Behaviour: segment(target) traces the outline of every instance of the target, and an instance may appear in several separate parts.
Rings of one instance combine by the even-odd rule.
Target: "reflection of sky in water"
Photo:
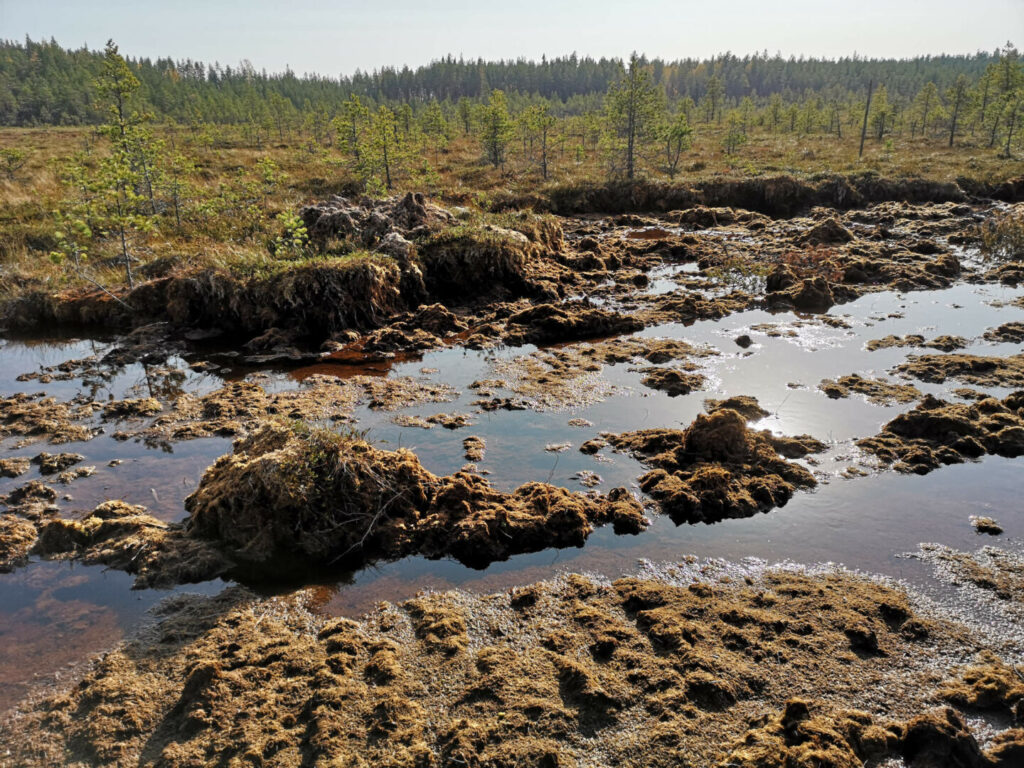
[[[897,348],[866,352],[865,342],[891,334],[959,335],[976,340],[965,352],[1005,355],[1021,351],[1017,344],[993,344],[977,339],[987,329],[1024,316],[1018,307],[993,307],[990,302],[1015,298],[1024,292],[1000,286],[964,284],[944,291],[872,294],[832,310],[852,327],[836,329],[790,313],[744,312],[716,321],[648,328],[639,336],[674,337],[717,348],[721,355],[695,360],[708,379],[707,389],[674,399],[644,386],[630,364],[607,365],[601,375],[616,388],[616,394],[602,402],[564,412],[502,411],[475,414],[473,380],[493,378],[492,362],[529,353],[533,347],[482,352],[452,348],[427,353],[421,360],[378,366],[377,375],[420,376],[454,385],[462,393],[456,401],[403,409],[402,413],[473,412],[474,424],[460,430],[403,428],[392,423],[393,413],[357,409],[358,425],[385,448],[411,447],[430,471],[447,475],[465,464],[461,440],[471,434],[486,439],[486,457],[479,464],[495,486],[506,490],[536,479],[583,490],[572,475],[588,469],[603,477],[602,490],[621,485],[634,488],[643,466],[625,455],[602,450],[603,462],[574,450],[600,432],[687,425],[702,410],[704,398],[753,394],[772,414],[756,426],[787,434],[808,433],[832,444],[816,468],[824,483],[813,493],[800,493],[784,508],[748,519],[679,527],[660,517],[641,536],[616,536],[609,528],[596,531],[583,549],[553,550],[519,556],[477,572],[454,562],[412,558],[366,570],[333,584],[327,610],[355,614],[383,599],[401,600],[424,588],[502,589],[568,570],[592,570],[612,576],[634,570],[640,559],[675,561],[685,556],[840,562],[853,568],[921,581],[928,572],[919,562],[895,557],[927,540],[971,550],[981,543],[967,521],[972,513],[997,517],[1011,535],[1021,535],[1020,462],[994,457],[938,470],[924,477],[885,473],[844,481],[837,473],[858,461],[852,439],[870,435],[907,406],[879,407],[859,397],[831,401],[816,389],[820,380],[855,373],[880,377],[911,354],[932,354],[930,349]],[[0,709],[22,693],[26,682],[109,647],[167,592],[131,592],[131,576],[94,567],[39,562],[0,579]],[[203,470],[230,447],[230,440],[217,438],[173,444],[169,451],[111,438],[117,426],[110,424],[92,441],[61,446],[33,445],[4,455],[34,455],[41,450],[81,452],[98,473],[57,489],[74,497],[61,503],[64,515],[84,511],[111,497],[144,505],[164,520],[182,519],[184,497],[194,489]],[[17,382],[19,373],[110,350],[110,342],[61,340],[50,343],[7,341],[0,349],[0,391],[45,392],[65,400],[80,392],[81,381]],[[187,374],[181,382],[166,378],[157,366],[132,365],[91,385],[95,398],[145,396],[154,385],[201,394],[221,384],[218,375],[194,373],[178,357],[168,362]],[[303,371],[273,371],[259,383],[271,390],[294,388]],[[652,272],[651,292],[673,290],[673,277],[690,269],[684,266]],[[952,380],[941,386],[913,382],[922,391],[942,394],[962,385]],[[544,450],[545,444],[570,441],[574,449],[557,455]],[[362,368],[319,366],[315,372],[370,373]],[[1,494],[35,476],[35,469],[21,479],[0,481]],[[746,332],[755,344],[743,351],[732,340]],[[567,425],[574,416],[594,422],[592,428]],[[216,593],[221,582],[183,590]],[[761,324],[775,325],[783,335],[770,337]],[[247,371],[223,369],[234,379]]]

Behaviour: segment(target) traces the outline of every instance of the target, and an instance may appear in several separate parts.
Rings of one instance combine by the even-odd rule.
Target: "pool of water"
[[[594,532],[584,548],[546,551],[518,556],[479,571],[455,563],[414,557],[323,580],[323,611],[355,616],[382,600],[402,600],[424,589],[500,590],[570,570],[599,572],[611,576],[635,570],[639,560],[674,561],[688,556],[842,563],[854,568],[920,583],[929,578],[925,566],[898,555],[932,540],[965,550],[980,545],[968,519],[973,513],[995,516],[1009,533],[999,543],[1019,548],[1024,522],[1020,460],[993,458],[940,469],[923,477],[871,471],[867,477],[842,478],[844,468],[866,462],[853,446],[854,439],[875,434],[884,423],[912,405],[881,406],[857,397],[832,401],[816,388],[821,380],[853,373],[883,377],[910,354],[934,351],[896,348],[867,352],[865,342],[891,334],[959,335],[971,340],[967,352],[998,356],[1021,352],[1018,345],[990,343],[979,338],[986,329],[1024,317],[1024,310],[1003,304],[1024,292],[1001,286],[960,284],[943,291],[872,294],[830,311],[849,327],[834,327],[813,316],[748,311],[719,320],[647,328],[639,335],[676,338],[714,347],[720,354],[696,360],[707,379],[705,390],[674,398],[641,385],[641,374],[628,364],[605,366],[600,374],[609,395],[596,403],[557,410],[477,412],[472,381],[495,377],[496,365],[533,351],[532,347],[479,351],[451,347],[425,354],[421,359],[366,365],[325,365],[253,371],[211,354],[222,366],[213,373],[192,371],[188,364],[211,353],[190,352],[158,366],[131,365],[65,381],[18,381],[18,375],[73,359],[105,355],[117,339],[6,339],[0,346],[0,393],[43,392],[65,400],[84,391],[95,399],[208,392],[226,381],[259,374],[260,384],[275,391],[298,387],[312,374],[424,377],[454,386],[460,393],[455,402],[406,408],[401,414],[473,413],[472,425],[456,430],[402,427],[393,422],[394,413],[357,408],[358,426],[383,447],[411,447],[430,471],[447,475],[466,464],[461,441],[471,433],[486,440],[486,456],[478,465],[494,485],[506,490],[537,479],[583,491],[575,475],[585,469],[602,476],[601,490],[623,485],[634,490],[644,467],[630,457],[605,450],[596,458],[575,449],[601,432],[688,425],[703,408],[704,398],[753,394],[771,414],[756,426],[787,434],[810,434],[829,443],[829,450],[811,466],[821,483],[813,492],[798,493],[787,506],[755,517],[706,525],[676,526],[662,516],[638,536],[616,536],[609,528]],[[130,576],[101,568],[54,562],[35,562],[0,578],[0,710],[12,705],[33,683],[73,673],[74,666],[112,645],[142,622],[167,591],[133,591]],[[81,452],[97,473],[59,488],[62,514],[73,517],[110,498],[141,504],[163,520],[181,520],[184,498],[195,488],[204,469],[231,447],[229,439],[211,438],[158,447],[113,438],[116,425],[106,423],[104,433],[87,442],[52,447],[41,443],[14,450],[12,437],[0,445],[3,456],[33,456],[41,450]],[[923,391],[944,395],[961,384],[952,381],[940,386],[913,382]],[[38,476],[34,467],[27,476],[0,481],[0,494]],[[655,275],[653,291],[665,291],[678,270]],[[221,581],[183,589],[212,594],[225,586]],[[545,446],[567,442],[572,449],[554,454]],[[733,340],[744,333],[754,344],[743,350]],[[572,426],[569,419],[586,419],[592,426]]]

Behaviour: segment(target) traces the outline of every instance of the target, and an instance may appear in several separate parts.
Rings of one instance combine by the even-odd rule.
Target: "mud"
[[[856,441],[859,447],[899,472],[925,474],[943,465],[956,464],[990,454],[1013,457],[1024,454],[1024,393],[1016,392],[1002,400],[987,398],[969,404],[949,403],[927,394],[913,410],[898,416],[886,424],[878,435]]]
[[[922,393],[915,386],[894,383],[879,379],[864,378],[858,374],[852,374],[833,380],[824,380],[820,383],[818,388],[830,398],[835,399],[847,398],[854,394],[862,395],[870,402],[882,405],[889,405],[897,403],[908,403],[922,398]]]
[[[727,518],[746,517],[785,505],[797,489],[812,489],[818,484],[808,469],[785,460],[770,432],[758,432],[747,428],[745,418],[738,412],[726,408],[716,410],[708,416],[700,415],[686,430],[656,429],[606,436],[607,441],[616,448],[634,454],[653,469],[640,478],[640,487],[659,503],[661,510],[677,523],[714,522]],[[786,443],[784,450],[799,452],[802,447],[818,447]]]
[[[859,766],[864,760],[903,756],[910,764],[986,765],[1017,733],[1004,730],[986,755],[960,713],[941,705],[969,706],[982,673],[956,670],[964,640],[953,627],[917,614],[900,591],[840,572],[811,575],[795,571],[768,571],[730,580],[681,567],[661,577],[649,575],[607,583],[578,575],[482,598],[458,593],[428,594],[400,605],[384,605],[363,620],[329,619],[310,612],[316,593],[261,602],[241,588],[214,598],[177,599],[158,624],[104,658],[71,690],[42,698],[2,726],[9,759],[16,762],[178,766],[258,760],[283,765],[410,765],[586,764],[594,758],[625,766],[700,764]],[[976,762],[948,762],[950,755],[968,756]]]

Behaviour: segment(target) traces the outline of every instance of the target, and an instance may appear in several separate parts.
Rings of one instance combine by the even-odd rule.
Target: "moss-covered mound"
[[[857,445],[900,472],[925,474],[944,464],[956,464],[988,454],[1012,457],[1024,455],[1024,392],[1018,391],[1002,399],[986,398],[970,404],[946,402],[927,394],[918,406],[887,423],[878,435],[860,440]]]
[[[824,445],[812,439],[776,438],[769,433],[750,430],[743,415],[729,408],[719,408],[709,415],[700,414],[686,430],[652,429],[607,436],[608,441],[618,449],[630,451],[653,468],[640,478],[640,487],[658,502],[676,523],[713,522],[726,518],[746,517],[786,504],[796,490],[815,487],[816,481],[806,468],[786,460],[784,456],[795,457],[823,449]]]
[[[481,477],[463,472],[441,478],[425,470],[410,450],[382,451],[355,437],[320,431],[305,432],[272,424],[237,442],[232,453],[219,459],[204,475],[197,491],[186,500],[189,536],[213,542],[238,563],[255,568],[264,576],[327,566],[355,566],[371,560],[419,554],[434,558],[450,556],[477,568],[517,553],[553,547],[581,546],[595,525],[613,523],[618,531],[638,533],[646,524],[641,506],[622,488],[604,497],[585,496],[542,483],[529,483],[510,493],[496,491]]]

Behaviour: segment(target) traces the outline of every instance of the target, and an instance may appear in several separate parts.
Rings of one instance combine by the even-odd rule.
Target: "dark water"
[[[897,556],[929,540],[971,550],[980,544],[967,518],[974,513],[996,517],[1012,538],[1024,531],[1021,461],[990,457],[918,477],[886,472],[850,479],[839,477],[844,468],[866,461],[853,450],[853,439],[871,435],[908,405],[884,407],[860,399],[830,400],[815,388],[820,380],[855,373],[878,376],[921,349],[864,350],[865,341],[890,334],[959,335],[975,340],[966,351],[989,355],[1015,354],[1019,346],[987,343],[979,338],[986,329],[1024,317],[1024,309],[992,305],[1019,297],[1024,291],[999,286],[962,284],[943,291],[874,294],[831,310],[851,326],[839,329],[789,313],[744,312],[721,320],[649,328],[640,335],[678,338],[715,347],[722,354],[698,360],[709,381],[706,390],[674,398],[641,386],[639,374],[627,365],[606,366],[599,376],[612,393],[602,401],[569,410],[479,413],[469,404],[480,396],[467,386],[476,379],[495,378],[494,365],[530,352],[532,348],[479,352],[455,347],[429,353],[419,360],[369,366],[323,366],[261,372],[260,384],[271,389],[295,388],[312,373],[426,377],[453,385],[462,393],[454,403],[429,404],[401,412],[422,415],[458,411],[474,413],[474,424],[459,430],[403,428],[392,423],[393,414],[357,409],[359,426],[384,447],[411,447],[430,471],[447,475],[463,466],[462,438],[472,434],[486,439],[486,456],[479,465],[495,486],[506,490],[536,479],[583,491],[574,474],[585,469],[602,475],[601,489],[634,485],[643,467],[627,456],[603,451],[600,461],[575,449],[598,432],[690,424],[706,398],[753,394],[772,414],[756,426],[787,434],[809,433],[831,444],[814,469],[822,484],[813,492],[799,494],[784,508],[748,519],[679,527],[660,517],[639,536],[615,536],[609,528],[597,531],[582,549],[552,550],[516,557],[478,572],[454,562],[410,558],[324,583],[324,610],[355,616],[381,600],[401,600],[423,589],[463,588],[488,592],[547,577],[564,570],[593,571],[611,576],[635,570],[640,560],[675,561],[687,556],[843,563],[849,567],[918,582],[929,578],[921,564]],[[103,568],[35,561],[27,567],[0,577],[0,710],[12,705],[35,682],[68,674],[72,666],[109,647],[147,618],[147,611],[169,592],[131,590],[131,577]],[[6,439],[2,454],[32,456],[41,450],[81,452],[97,473],[57,489],[73,497],[59,502],[64,515],[80,514],[109,498],[141,504],[166,521],[184,517],[183,501],[210,462],[230,448],[228,439],[203,439],[160,448],[112,439],[117,425],[106,425],[106,432],[90,441],[55,447],[39,443],[15,451]],[[20,374],[70,359],[105,354],[115,341],[62,339],[5,341],[0,349],[0,393],[43,391],[64,400],[84,391],[97,398],[204,392],[253,372],[225,367],[215,374],[191,372],[185,359],[173,358],[162,366],[133,365],[84,381],[17,382]],[[657,273],[650,291],[670,291],[681,269]],[[796,335],[773,337],[752,327],[766,322]],[[37,476],[34,467],[26,477],[0,481],[0,494]],[[937,386],[914,382],[922,391],[943,394],[961,384]],[[225,586],[217,582],[178,591],[214,593]],[[742,351],[732,339],[747,332],[756,343]],[[545,445],[571,442],[567,452],[550,453]],[[580,428],[567,424],[571,417],[588,419],[594,426]]]

